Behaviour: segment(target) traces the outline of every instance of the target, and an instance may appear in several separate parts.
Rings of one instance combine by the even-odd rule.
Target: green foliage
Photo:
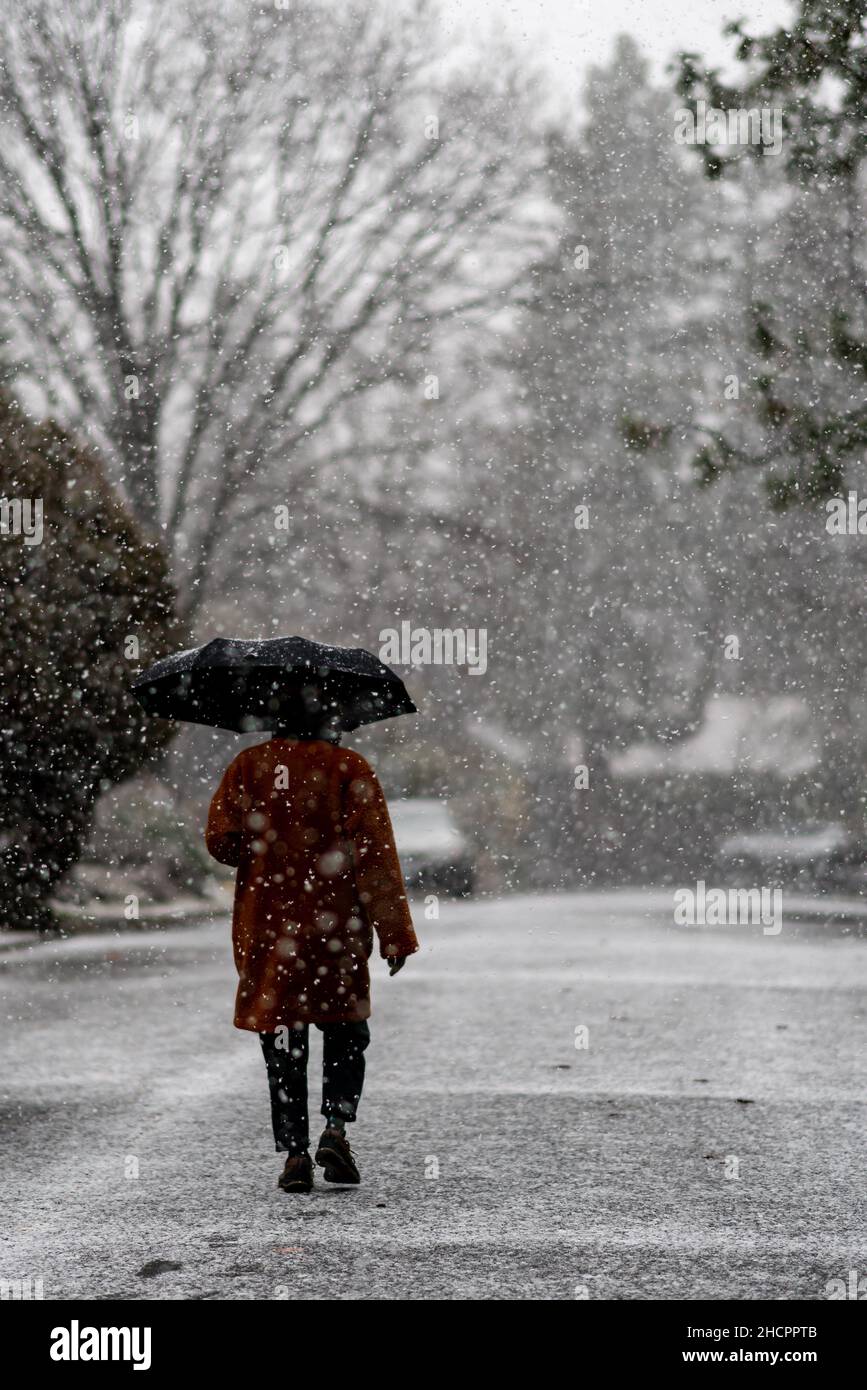
[[[57,882],[78,856],[100,791],[134,772],[171,737],[172,727],[148,719],[129,691],[135,672],[179,641],[172,588],[159,544],[146,538],[107,485],[96,459],[51,422],[34,423],[10,399],[0,396],[0,499],[42,499],[44,533],[41,544],[27,545],[21,535],[0,536],[0,623],[0,726],[3,732],[3,760],[0,787],[0,897],[7,926],[42,927],[52,922],[47,900]],[[130,638],[138,639],[138,657],[126,655]]]
[[[731,466],[757,467],[774,511],[798,504],[812,506],[840,493],[867,440],[862,402],[867,359],[864,307],[867,294],[863,260],[863,196],[860,175],[867,150],[867,48],[865,44],[863,0],[801,0],[795,21],[762,38],[746,34],[743,20],[726,28],[737,41],[736,56],[745,67],[744,83],[726,84],[693,53],[680,54],[677,89],[694,112],[700,99],[716,110],[780,108],[783,119],[783,161],[792,198],[783,253],[804,264],[802,293],[779,286],[750,307],[746,345],[761,368],[753,381],[756,417],[765,439],[751,451],[734,450],[723,460],[720,449],[701,446],[693,461],[698,478],[707,483]],[[726,174],[739,178],[747,160],[767,155],[760,143],[731,154],[709,145],[695,147],[710,178]],[[774,235],[774,228],[757,228],[758,234]],[[786,213],[775,230],[786,229]],[[810,238],[816,238],[810,264]]]
[[[864,0],[801,0],[795,21],[763,37],[746,34],[744,20],[726,26],[725,32],[737,40],[736,57],[749,68],[749,78],[741,85],[725,83],[692,52],[679,55],[678,88],[682,97],[694,109],[699,98],[707,101],[709,107],[724,110],[781,102],[784,106],[785,153],[792,171],[813,176],[821,171],[832,176],[851,177],[867,153],[867,49],[864,42]],[[724,157],[707,145],[698,151],[725,170],[738,156]],[[747,149],[751,157],[762,158],[764,149],[760,144]]]

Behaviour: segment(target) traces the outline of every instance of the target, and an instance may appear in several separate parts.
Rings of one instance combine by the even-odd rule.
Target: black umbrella
[[[306,736],[328,736],[376,721],[417,711],[399,676],[369,651],[329,646],[294,636],[257,641],[217,638],[196,649],[179,652],[156,663],[135,680],[132,690],[149,714],[168,719],[188,721],[240,732],[267,730]]]

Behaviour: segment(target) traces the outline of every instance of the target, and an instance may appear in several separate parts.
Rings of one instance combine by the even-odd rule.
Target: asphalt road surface
[[[867,941],[840,929],[786,925],[778,937],[747,927],[675,928],[669,894],[622,893],[443,904],[439,922],[415,916],[424,948],[394,980],[376,961],[367,1088],[351,1137],[364,1180],[357,1190],[318,1185],[311,1197],[284,1195],[275,1184],[282,1163],[271,1143],[264,1069],[257,1039],[231,1027],[234,984],[228,922],[37,945],[0,956],[4,1045],[2,1136],[3,1233],[0,1279],[41,1281],[43,1298],[124,1299],[825,1299],[827,1281],[867,1273],[864,1171]],[[319,1034],[312,1033],[311,1119],[318,1110]]]

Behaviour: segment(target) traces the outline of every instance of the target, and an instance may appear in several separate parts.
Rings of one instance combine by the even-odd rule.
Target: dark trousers
[[[302,1024],[259,1035],[266,1064],[270,1094],[272,1124],[277,1152],[303,1152],[309,1147],[309,1131],[307,1085],[307,1067],[309,1054],[308,1025]],[[363,1086],[365,1067],[364,1052],[370,1040],[368,1024],[363,1021],[354,1023],[316,1024],[323,1034],[323,1084],[321,1113],[328,1119],[337,1115],[347,1122],[354,1122]]]

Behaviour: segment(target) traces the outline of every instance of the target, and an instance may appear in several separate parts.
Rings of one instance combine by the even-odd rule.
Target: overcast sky
[[[791,18],[796,8],[787,0],[442,0],[447,21],[457,34],[469,27],[482,43],[489,26],[508,31],[520,45],[545,61],[565,98],[580,90],[582,74],[588,64],[607,61],[615,35],[627,31],[639,40],[659,75],[668,60],[679,48],[705,53],[714,64],[720,64],[731,51],[731,40],[724,41],[721,30],[729,19],[748,17],[750,33],[764,33]]]

